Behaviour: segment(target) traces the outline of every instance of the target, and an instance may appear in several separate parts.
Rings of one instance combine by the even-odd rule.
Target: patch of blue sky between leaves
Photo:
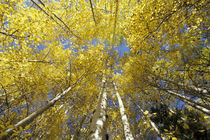
[[[125,53],[129,53],[130,51],[130,49],[127,44],[126,40],[123,40],[122,44],[121,45],[114,48],[114,50],[116,50],[119,54],[120,57],[124,56]]]

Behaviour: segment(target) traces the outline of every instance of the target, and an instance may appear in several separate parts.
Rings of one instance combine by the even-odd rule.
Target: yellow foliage
[[[172,140],[177,140],[177,138],[176,137],[172,137]]]
[[[137,95],[138,98],[147,108],[149,103],[158,101],[165,93],[153,86],[150,82],[158,83],[159,79],[166,77],[173,79],[176,83],[165,85],[168,86],[175,85],[183,78],[183,83],[192,84],[190,79],[194,79],[194,76],[199,77],[199,71],[205,71],[204,76],[199,79],[201,82],[203,77],[209,78],[207,65],[209,56],[209,49],[205,46],[198,51],[199,46],[204,46],[209,42],[199,43],[206,31],[204,29],[208,20],[205,8],[208,3],[204,0],[195,1],[193,0],[149,0],[133,1],[129,0],[111,1],[104,0],[92,1],[93,10],[88,0],[79,1],[75,0],[68,1],[64,0],[43,0],[39,1],[13,0],[3,0],[0,4],[0,21],[1,25],[0,34],[0,83],[1,99],[5,114],[0,125],[3,130],[14,127],[8,120],[12,120],[16,123],[24,118],[34,111],[43,106],[49,101],[67,88],[72,85],[85,73],[85,79],[77,83],[75,87],[58,101],[55,106],[45,112],[32,122],[38,126],[33,129],[37,135],[41,128],[44,129],[39,133],[44,135],[49,132],[45,138],[54,139],[63,134],[64,127],[68,128],[65,123],[71,117],[76,119],[90,111],[95,109],[102,74],[106,75],[110,87],[113,79],[119,84],[122,97]],[[131,52],[120,60],[115,47],[125,41],[128,45]],[[74,109],[68,111],[69,105],[69,99],[74,105]],[[199,59],[194,59],[194,52],[200,52]],[[117,118],[119,114],[113,110],[112,118]],[[183,129],[190,129],[188,125],[184,122]],[[149,114],[149,108],[144,112],[145,116]],[[29,130],[32,125],[27,125],[24,129]],[[151,124],[147,123],[144,127],[149,128]],[[130,111],[130,107],[126,107],[126,112]],[[21,108],[20,112],[16,112],[17,108]],[[23,127],[19,127],[19,131],[23,131]],[[180,72],[184,67],[186,72]],[[6,100],[11,105],[7,107]],[[171,103],[170,98],[165,101]],[[210,119],[207,115],[203,119]],[[72,134],[72,132],[66,132],[65,133]],[[1,136],[6,134],[1,132]],[[173,86],[175,91],[178,89]],[[154,117],[158,114],[153,113]],[[73,119],[71,122],[78,121]],[[14,108],[15,112],[10,110]],[[131,102],[127,102],[128,106]],[[173,113],[169,113],[171,117]],[[132,115],[136,113],[129,113]]]
[[[147,110],[143,113],[146,115],[150,112]]]
[[[185,123],[183,125],[184,130],[185,129],[189,129],[189,125]]]

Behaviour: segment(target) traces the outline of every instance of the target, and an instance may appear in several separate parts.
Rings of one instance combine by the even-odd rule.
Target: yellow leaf
[[[8,125],[10,124],[10,121],[9,121],[5,124]]]
[[[168,130],[166,129],[163,130],[166,132],[168,132]]]
[[[0,136],[3,136],[9,134],[6,132],[2,132],[1,134],[0,132]]]
[[[30,127],[30,125],[27,125],[25,128],[27,131]]]
[[[206,130],[199,130],[199,132],[204,132]]]
[[[114,120],[118,115],[116,112],[114,112],[112,116]]]
[[[18,134],[17,133],[13,133],[12,136],[17,136]]]
[[[23,127],[21,125],[19,128],[20,131],[23,131]]]
[[[30,133],[28,134],[27,135],[27,136],[31,136],[33,134]]]
[[[177,140],[177,138],[176,137],[172,137],[172,140]]]
[[[13,128],[13,125],[9,125],[8,128]]]
[[[146,110],[144,113],[146,115],[150,112]]]
[[[150,126],[149,122],[148,124],[147,122],[147,128],[151,127]]]
[[[5,127],[4,125],[0,125],[0,126],[3,130]]]
[[[172,129],[172,126],[169,126],[170,129]]]
[[[185,123],[184,122],[183,128],[185,129],[189,129],[189,125]]]
[[[208,116],[204,116],[204,119],[209,119],[210,117]]]

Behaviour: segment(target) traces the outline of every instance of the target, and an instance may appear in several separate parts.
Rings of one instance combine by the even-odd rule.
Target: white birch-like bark
[[[93,116],[92,122],[90,128],[90,133],[88,137],[88,140],[104,140],[105,138],[106,133],[105,135],[106,115],[107,99],[107,95],[105,85],[105,81],[107,80],[102,80],[103,85],[101,91],[99,95],[99,100],[97,105],[96,110]]]
[[[39,108],[39,109],[28,116],[20,121],[16,124],[15,124],[13,128],[8,129],[5,131],[7,134],[8,135],[1,136],[0,139],[1,140],[7,139],[9,135],[11,135],[13,132],[14,134],[13,130],[18,127],[20,127],[20,126],[24,128],[25,126],[29,124],[40,115],[51,107],[54,106],[55,103],[62,97],[69,92],[72,88],[76,86],[78,82],[80,82],[83,78],[85,74],[83,74],[73,85],[65,90],[61,93],[58,94],[55,98],[50,101],[44,106]]]
[[[42,107],[36,111],[34,112],[30,115],[25,118],[17,123],[18,124],[15,124],[13,128],[7,129],[5,132],[8,134],[3,136],[4,137],[0,137],[0,139],[7,139],[7,136],[12,134],[14,129],[21,126],[22,127],[23,127],[32,122],[33,120],[44,112],[51,107],[64,95],[72,89],[72,87],[70,87],[63,92],[57,96],[52,100],[47,103],[44,107]]]
[[[207,114],[210,115],[210,108],[209,110],[210,107],[208,105],[204,105],[201,103],[199,103],[191,99],[190,99],[187,97],[183,95],[178,94],[172,91],[166,90],[167,92],[173,96],[174,96],[179,99],[191,106],[194,107],[194,108],[199,110],[202,111],[202,112]]]
[[[125,110],[123,103],[119,94],[116,86],[115,83],[113,83],[117,97],[119,105],[120,112],[123,125],[125,138],[127,140],[134,140],[134,137],[132,135],[129,124],[128,119],[126,115]]]
[[[153,84],[153,86],[160,88],[168,93],[173,96],[179,99],[189,105],[193,107],[198,110],[202,111],[202,112],[207,114],[210,115],[210,107],[209,105],[198,102],[195,101],[184,95],[181,95],[175,92],[162,88],[161,87],[160,85],[156,84],[152,83],[154,82],[148,81],[149,82],[152,84]]]
[[[177,83],[169,79],[163,78],[162,77],[163,80],[177,85],[183,87],[185,87],[190,88],[188,89],[195,91],[193,92],[197,92],[201,93],[201,95],[205,96],[205,95],[209,97],[210,95],[209,96],[209,91],[206,89],[195,87],[194,85],[190,86],[189,85],[185,85],[182,83]]]
[[[176,83],[175,81],[162,77],[156,75],[157,77],[169,83],[171,83],[178,86],[183,88],[183,89],[187,88],[185,89],[192,91],[192,93],[188,93],[188,94],[195,95],[205,100],[209,101],[209,99],[208,99],[210,96],[209,91],[207,89],[199,88],[193,85],[192,86],[190,85],[186,85],[182,83]]]

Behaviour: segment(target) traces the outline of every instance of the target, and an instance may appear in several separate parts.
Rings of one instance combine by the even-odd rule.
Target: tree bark
[[[182,83],[178,83],[172,80],[162,77],[152,74],[155,76],[159,79],[164,81],[168,83],[166,84],[172,84],[178,86],[176,87],[181,87],[186,93],[187,94],[199,97],[200,98],[209,102],[210,101],[209,99],[210,95],[208,90],[207,89],[199,88],[193,85],[186,85]],[[152,79],[151,76],[150,79]]]
[[[191,106],[198,110],[202,111],[202,112],[207,114],[210,115],[210,109],[208,105],[204,105],[193,100],[188,98],[189,97],[187,97],[183,95],[178,94],[172,91],[166,90],[165,91],[173,96],[174,96],[179,99]]]
[[[202,103],[197,102],[184,95],[181,95],[177,93],[164,88],[157,84],[150,81],[147,81],[153,86],[159,88],[164,91],[168,93],[176,98],[181,100],[182,101],[198,110],[202,111],[202,112],[207,114],[210,115],[210,106]]]
[[[105,140],[106,134],[105,132],[106,126],[105,127],[106,121],[106,115],[107,99],[107,95],[105,85],[106,80],[102,80],[102,84],[103,84],[101,91],[99,95],[99,100],[97,105],[96,110],[93,116],[92,122],[90,128],[90,132],[88,138],[88,140]]]
[[[134,137],[132,135],[129,124],[128,119],[126,115],[124,106],[120,96],[118,92],[117,87],[115,83],[113,83],[114,87],[117,97],[119,105],[120,112],[123,125],[125,138],[127,140],[134,140]]]
[[[58,94],[55,98],[48,102],[47,104],[36,111],[34,112],[30,115],[20,121],[16,124],[15,124],[13,128],[8,129],[5,131],[7,134],[3,136],[0,137],[1,140],[5,140],[11,135],[14,133],[13,130],[18,127],[23,127],[23,128],[27,125],[29,124],[40,115],[51,107],[55,105],[54,104],[66,94],[74,87],[76,86],[78,82],[82,80],[85,74],[83,74],[72,86],[68,88],[64,91],[63,92]]]
[[[36,111],[32,113],[32,114],[20,121],[16,124],[15,124],[13,128],[7,129],[5,132],[8,134],[1,137],[0,138],[1,139],[7,139],[7,136],[12,134],[14,129],[18,127],[24,127],[28,124],[29,124],[36,118],[44,112],[51,107],[64,95],[72,89],[72,87],[70,87],[67,89],[62,93],[57,96],[52,100],[47,103],[44,107],[42,107]]]

